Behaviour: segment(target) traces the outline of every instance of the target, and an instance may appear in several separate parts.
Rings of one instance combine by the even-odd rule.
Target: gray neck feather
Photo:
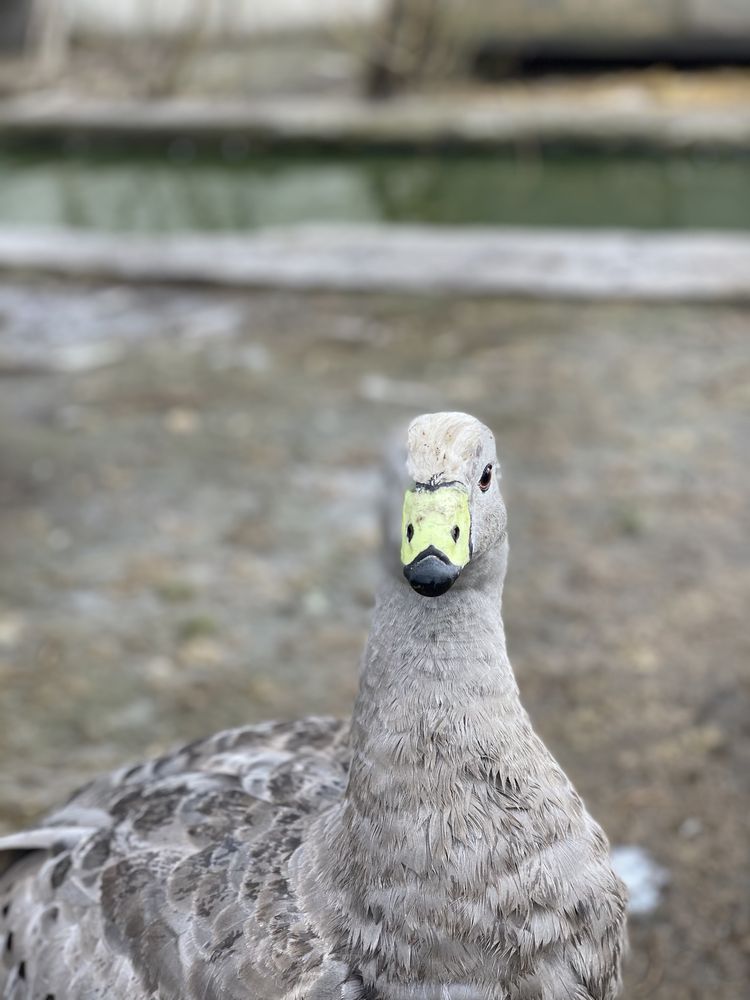
[[[352,727],[353,757],[348,788],[342,804],[323,819],[314,834],[305,867],[311,875],[305,880],[329,937],[341,941],[342,951],[355,956],[370,982],[378,982],[379,995],[390,998],[431,996],[428,982],[467,981],[480,958],[472,953],[470,938],[490,929],[494,915],[479,913],[494,867],[509,860],[497,857],[499,811],[491,803],[505,788],[514,788],[532,772],[538,751],[506,653],[500,602],[507,558],[506,539],[471,563],[451,590],[437,599],[416,595],[403,580],[390,577],[380,589],[364,659]],[[465,934],[453,903],[458,896],[464,903]],[[416,980],[423,984],[418,993],[408,985]]]

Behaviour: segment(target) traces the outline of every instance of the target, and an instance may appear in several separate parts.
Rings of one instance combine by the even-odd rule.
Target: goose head
[[[499,487],[500,472],[494,438],[490,430],[474,417],[457,411],[421,415],[410,423],[407,435],[407,470],[413,484],[405,493],[402,516],[401,557],[403,573],[411,587],[420,595],[433,598],[444,594],[456,581],[466,566],[505,537],[506,511]]]

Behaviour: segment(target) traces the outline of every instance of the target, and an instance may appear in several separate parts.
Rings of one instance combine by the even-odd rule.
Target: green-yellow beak
[[[438,596],[448,590],[471,557],[470,544],[471,523],[468,492],[461,486],[452,484],[433,488],[417,487],[406,492],[403,509],[401,559],[406,577],[413,589],[424,596]]]

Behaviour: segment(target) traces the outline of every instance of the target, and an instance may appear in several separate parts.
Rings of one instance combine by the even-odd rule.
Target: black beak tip
[[[404,575],[412,588],[420,595],[428,597],[437,597],[447,592],[459,576],[461,568],[453,564],[441,553],[428,551],[417,556],[411,563],[404,567]]]

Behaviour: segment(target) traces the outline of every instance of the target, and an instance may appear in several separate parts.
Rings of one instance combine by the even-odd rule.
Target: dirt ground
[[[750,482],[750,312],[738,309],[253,294],[5,284],[0,299],[0,830],[23,824],[95,772],[226,725],[309,712],[348,713],[377,576],[379,455],[389,433],[417,411],[454,407],[475,412],[495,428],[503,461],[513,547],[505,608],[511,655],[531,716],[616,844],[640,845],[669,872],[669,883],[655,911],[632,919],[627,998],[741,1000],[750,981],[750,680],[747,606],[750,584],[747,496]]]

